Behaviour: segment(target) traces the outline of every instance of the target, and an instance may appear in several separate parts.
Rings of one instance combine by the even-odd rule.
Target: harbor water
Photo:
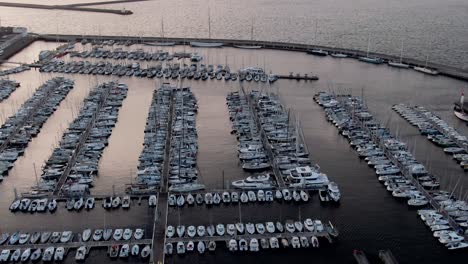
[[[322,205],[315,193],[310,203],[299,205],[280,203],[234,206],[169,208],[168,224],[198,225],[212,223],[236,223],[241,216],[243,222],[284,221],[288,219],[318,218],[324,221],[330,220],[340,231],[340,238],[332,244],[322,240],[320,248],[252,253],[231,253],[220,243],[215,253],[193,254],[166,257],[167,263],[256,263],[259,257],[266,263],[302,262],[305,258],[318,263],[353,263],[352,249],[363,249],[371,259],[377,259],[378,249],[390,249],[401,263],[463,263],[467,252],[449,252],[432,237],[432,233],[407,205],[394,199],[378,181],[373,170],[357,157],[344,138],[338,134],[336,128],[325,119],[322,109],[312,99],[314,94],[322,90],[353,94],[363,96],[371,111],[410,147],[414,154],[441,182],[443,189],[452,190],[459,178],[461,186],[468,186],[468,179],[462,169],[437,147],[421,136],[417,130],[391,110],[391,105],[402,102],[424,106],[441,117],[464,134],[468,134],[468,128],[453,115],[452,105],[465,83],[441,76],[428,76],[409,70],[398,70],[383,65],[375,66],[349,59],[336,59],[283,51],[261,50],[241,50],[232,48],[212,49],[194,49],[187,47],[170,47],[168,51],[198,51],[208,63],[219,64],[228,63],[233,70],[246,66],[261,66],[274,73],[300,72],[317,74],[321,80],[312,82],[279,80],[271,86],[254,82],[245,84],[245,90],[260,90],[279,93],[283,101],[300,120],[306,142],[312,158],[331,179],[339,184],[342,196],[340,205]],[[15,112],[40,84],[55,76],[63,76],[75,80],[75,86],[30,144],[0,185],[0,231],[71,230],[77,232],[89,227],[143,227],[148,235],[152,233],[154,212],[144,201],[140,206],[133,200],[131,210],[104,211],[100,206],[91,211],[69,212],[61,207],[56,213],[36,214],[12,213],[7,209],[14,198],[14,187],[20,192],[35,184],[35,172],[40,175],[41,167],[50,155],[70,122],[76,117],[82,102],[92,87],[115,78],[92,75],[48,74],[33,70],[9,76],[22,84],[9,98],[0,104],[2,115],[1,123]],[[199,148],[198,161],[202,182],[210,189],[229,187],[229,182],[246,177],[238,161],[235,136],[230,134],[231,129],[225,98],[228,93],[239,89],[239,82],[184,80],[182,84],[170,79],[171,84],[191,87],[198,101],[197,127]],[[118,80],[129,85],[128,97],[124,100],[117,122],[99,165],[99,173],[94,183],[93,194],[110,194],[114,191],[122,192],[124,186],[134,178],[143,140],[144,128],[153,90],[161,85],[165,79],[142,79],[134,77],[123,77]],[[14,61],[37,57],[40,50],[55,47],[61,43],[36,42],[9,60]],[[92,250],[86,263],[105,263],[109,261],[102,250]],[[73,254],[69,254],[67,262],[74,263]],[[137,45],[125,49],[137,49]],[[84,48],[77,44],[78,51]]]

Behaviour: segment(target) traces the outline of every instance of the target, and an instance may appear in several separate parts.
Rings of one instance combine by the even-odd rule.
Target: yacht
[[[137,228],[134,233],[134,238],[137,240],[141,240],[143,238],[144,234],[144,230],[140,228]]]
[[[425,74],[432,75],[437,75],[440,73],[435,69],[433,69],[425,67],[416,67],[415,65],[414,70],[420,72],[421,72]]]
[[[186,251],[188,252],[192,252],[194,250],[195,246],[193,241],[189,241],[186,246]]]
[[[102,239],[103,235],[103,229],[96,229],[93,234],[93,240],[96,241],[100,241]],[[114,235],[114,239],[116,240],[120,240],[121,236],[121,228],[120,230],[116,229]]]
[[[174,184],[169,187],[169,191],[174,192],[189,192],[203,190],[205,189],[205,185],[204,184],[189,182],[191,183],[186,183]]]
[[[319,242],[317,237],[316,236],[312,236],[311,238],[311,242],[312,246],[317,248],[318,246],[319,248]]]
[[[149,197],[148,204],[151,208],[152,207],[156,206],[157,202],[157,198],[156,195],[152,195]]]
[[[218,224],[216,227],[216,232],[219,236],[223,236],[225,233],[225,228],[223,224]]]
[[[340,200],[341,196],[338,186],[335,182],[330,182],[327,189],[328,195],[333,201],[338,202]]]
[[[267,222],[266,225],[266,229],[268,233],[274,233],[275,231],[275,226],[273,222]]]
[[[272,237],[269,239],[270,247],[270,248],[275,249],[279,248],[279,243],[277,238],[276,237]]]
[[[289,182],[289,187],[296,187],[302,188],[309,187],[318,188],[326,186],[329,183],[328,178],[325,174],[314,171],[312,169],[310,166],[305,166],[301,167],[296,167],[295,169],[291,170],[287,178]],[[284,192],[283,195],[284,198]]]
[[[316,48],[314,49],[307,50],[307,52],[305,53],[319,56],[327,56],[328,54],[328,52],[321,49]]]
[[[189,227],[188,225],[187,231],[187,235],[190,237],[195,237],[196,233],[196,229],[195,226],[191,225]]]
[[[255,232],[255,225],[252,223],[247,223],[245,226],[247,233],[252,234],[256,233]]]
[[[126,228],[123,233],[122,237],[123,239],[128,241],[128,239],[129,241],[132,237],[133,232],[132,229],[128,228]]]
[[[30,258],[31,261],[35,261],[39,260],[40,256],[41,258],[42,253],[42,249],[38,248],[39,249],[34,250],[31,255]]]
[[[271,177],[270,174],[264,174],[266,175],[250,176],[243,180],[240,180],[232,182],[232,186],[239,189],[271,189],[273,186],[273,182]]]
[[[41,233],[42,232],[34,232],[31,236],[30,243],[33,244],[34,244],[40,241]]]
[[[115,229],[114,232],[113,236],[114,240],[119,241],[122,237],[123,233],[123,229]],[[96,230],[95,233],[96,235]]]
[[[454,243],[450,243],[446,244],[447,249],[452,250],[466,248],[468,247],[468,243],[462,242],[452,242]]]
[[[200,237],[204,237],[205,235],[205,230],[206,232],[205,226],[201,225],[197,227],[197,235]]]
[[[48,262],[51,261],[54,255],[55,249],[54,247],[47,247],[44,252],[42,257],[42,261],[44,262]]]

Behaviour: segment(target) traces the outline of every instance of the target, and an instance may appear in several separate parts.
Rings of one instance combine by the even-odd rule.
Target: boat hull
[[[247,49],[261,49],[262,47],[263,46],[251,45],[232,45],[236,48]]]
[[[223,45],[223,43],[209,42],[190,42],[190,45],[193,47],[222,47]]]
[[[457,111],[454,111],[455,116],[460,119],[466,122],[468,122],[468,115],[465,114]]]

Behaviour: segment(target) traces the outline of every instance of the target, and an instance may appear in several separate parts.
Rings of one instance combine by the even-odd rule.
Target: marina
[[[0,239],[0,260],[14,262],[23,258],[44,261],[119,263],[255,263],[259,260],[272,263],[309,260],[318,263],[368,263],[387,263],[457,263],[466,255],[468,220],[464,172],[447,161],[454,157],[464,164],[466,124],[453,115],[452,105],[458,91],[449,90],[437,99],[430,94],[408,100],[423,89],[433,95],[443,87],[463,86],[465,70],[376,53],[313,45],[254,40],[232,40],[211,38],[210,19],[207,39],[155,37],[141,36],[129,30],[134,36],[77,35],[27,33],[38,40],[5,61],[14,68],[2,65],[2,73],[15,80],[0,82],[0,105],[3,123],[1,157],[10,159],[12,142],[17,145],[17,136],[21,135],[21,149],[14,145],[18,157],[0,162],[6,176],[0,186]],[[421,133],[437,133],[456,143],[436,152],[435,146],[415,133],[415,124]],[[8,118],[26,112],[12,127]],[[76,3],[69,6],[84,7],[104,3]],[[440,74],[422,74],[420,69],[435,70]],[[410,122],[392,116],[392,108]],[[41,235],[52,237],[40,243]],[[46,86],[54,81],[62,85]],[[36,98],[30,107],[30,98]]]

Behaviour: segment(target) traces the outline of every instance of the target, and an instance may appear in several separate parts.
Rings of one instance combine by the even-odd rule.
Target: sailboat
[[[253,45],[233,45],[234,47],[244,49],[260,49],[263,47],[259,45],[255,45],[251,44]],[[254,26],[254,21],[252,18],[251,29],[251,35],[250,40],[253,41],[253,35],[254,31],[253,24]]]
[[[223,45],[223,43],[219,42],[207,42],[191,41],[190,44],[193,47],[211,47],[209,48],[216,47],[222,47]],[[208,39],[211,39],[211,24],[210,11],[208,14],[208,35],[209,33]]]
[[[157,41],[153,42],[144,42],[145,45],[152,46],[173,46],[177,43],[169,41],[168,41]],[[162,17],[161,24],[161,38],[164,39],[164,21]]]
[[[365,57],[359,57],[359,60],[365,62],[375,64],[382,64],[383,62],[384,61],[380,58],[375,57],[371,57],[369,56],[370,42],[370,33],[368,37],[367,53]]]
[[[466,113],[465,109],[464,96],[464,92],[462,91],[460,99],[460,102],[455,102],[454,107],[454,112],[455,116],[464,121],[468,121],[468,113]]]
[[[401,42],[400,60],[399,62],[393,61],[388,61],[388,65],[392,67],[403,68],[409,68],[409,65],[402,62],[403,48],[403,39]]]
[[[328,52],[318,48],[312,48],[314,49],[307,50],[306,53],[309,54],[320,56],[327,56],[328,54]],[[318,25],[316,20],[315,29],[315,35],[314,40],[316,43],[317,37],[317,35]]]
[[[414,67],[414,70],[427,74],[432,75],[438,75],[439,73],[436,69],[432,69],[427,67],[428,66],[428,62],[429,56],[428,54],[426,57],[426,62],[424,67]]]

